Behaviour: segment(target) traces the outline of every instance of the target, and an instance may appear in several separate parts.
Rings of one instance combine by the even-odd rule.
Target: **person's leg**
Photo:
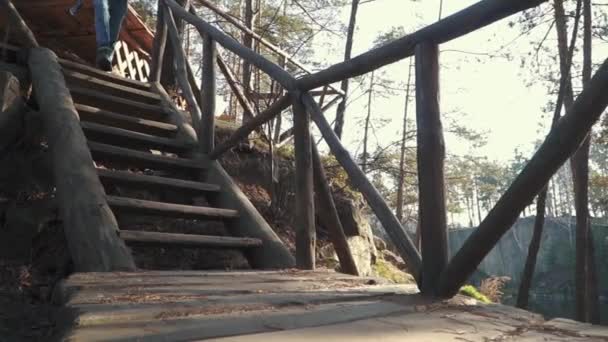
[[[111,70],[111,54],[113,50],[111,45],[110,12],[109,0],[95,0],[93,1],[95,12],[95,28],[96,32],[97,54],[96,60],[98,67],[106,71]]]
[[[110,30],[110,39],[112,44],[115,44],[118,40],[121,29],[122,23],[127,12],[128,6],[127,0],[110,0],[110,7],[109,11],[110,15],[110,20],[109,24]]]

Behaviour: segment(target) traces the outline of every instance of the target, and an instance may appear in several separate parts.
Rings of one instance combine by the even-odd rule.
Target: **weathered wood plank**
[[[301,91],[314,89],[321,86],[368,73],[381,67],[398,61],[413,55],[415,46],[420,42],[427,41],[441,44],[474,31],[516,13],[539,5],[547,0],[482,0],[477,3],[465,9],[428,26],[385,45],[371,50],[347,61],[336,64],[324,70],[311,75],[305,75],[297,81],[297,86]]]
[[[216,315],[206,313],[186,319],[167,319],[163,325],[156,320],[125,324],[117,324],[110,327],[100,326],[83,327],[67,337],[75,341],[89,341],[102,339],[111,334],[116,340],[143,339],[147,341],[188,340],[199,340],[219,337],[312,327],[351,321],[366,318],[385,316],[402,312],[411,312],[411,308],[393,302],[377,299],[320,305],[313,305],[303,308],[288,308],[281,310],[272,306],[257,310],[248,310],[244,307],[234,312],[220,312]]]
[[[96,78],[124,86],[141,90],[145,91],[149,91],[151,88],[150,84],[143,82],[127,78],[121,77],[112,73],[104,72],[96,68],[83,64],[71,61],[64,59],[58,59],[65,71],[67,69],[79,72],[84,74],[93,76]]]
[[[361,170],[344,147],[325,118],[321,110],[311,96],[305,93],[302,97],[305,106],[312,116],[312,120],[314,121],[321,132],[331,151],[349,176],[350,179],[356,189],[361,192],[391,238],[391,240],[410,269],[414,278],[420,279],[421,261],[421,257],[412,241],[393,213],[377,190]]]
[[[426,294],[433,295],[441,273],[446,267],[448,260],[447,228],[444,175],[444,169],[445,149],[439,104],[439,54],[438,45],[431,43],[421,43],[416,48],[416,82],[417,158],[419,193],[419,221],[421,234],[422,256],[422,278],[421,291]]]
[[[132,165],[147,168],[156,168],[166,170],[171,170],[182,169],[194,171],[201,171],[206,168],[204,164],[190,159],[164,156],[110,145],[93,142],[88,142],[88,145],[95,160],[128,162]]]
[[[158,245],[171,246],[196,247],[207,248],[249,248],[262,246],[262,241],[258,239],[237,237],[216,236],[189,234],[163,233],[159,232],[139,231],[120,230],[119,234],[122,239],[128,242],[133,242]]]
[[[199,132],[199,141],[202,153],[208,154],[214,149],[215,131],[216,91],[217,93],[216,76],[216,71],[215,62],[217,58],[217,51],[215,42],[210,35],[203,35],[203,53],[201,91],[201,103],[202,107],[201,128]]]
[[[126,171],[121,171],[102,169],[97,169],[97,172],[102,182],[105,183],[117,184],[134,188],[155,189],[167,189],[191,193],[192,192],[215,193],[221,190],[220,186],[213,184],[170,178],[139,174]]]
[[[304,107],[300,99],[299,93],[292,94],[292,102],[294,117],[295,173],[295,200],[296,250],[296,263],[298,268],[305,269],[315,269],[316,233],[315,216],[313,171],[312,150],[312,141],[310,131],[310,115]]]
[[[560,120],[528,163],[479,226],[467,240],[462,247],[453,257],[441,276],[438,291],[441,296],[452,297],[467,280],[484,258],[514,223],[524,208],[529,205],[550,179],[569,157],[574,154],[608,105],[608,99],[605,95],[605,91],[608,87],[608,60],[605,60],[593,78],[564,116]]]
[[[83,88],[96,89],[107,94],[132,100],[149,104],[158,104],[161,99],[159,95],[152,92],[118,84],[115,82],[103,80],[92,75],[89,75],[66,69],[62,69],[67,82],[72,85],[76,85]]]
[[[113,210],[124,213],[138,214],[156,216],[162,216],[180,218],[203,219],[230,219],[238,217],[238,212],[234,210],[206,207],[185,205],[142,200],[137,199],[113,196],[106,196],[108,203]]]
[[[178,141],[174,139],[164,138],[114,127],[82,121],[81,126],[88,140],[102,143],[118,145],[129,148],[148,150],[157,150],[166,152],[183,153],[193,150],[195,146]]]
[[[91,106],[126,115],[129,115],[155,121],[161,121],[166,120],[167,115],[161,105],[153,105],[106,94],[101,92],[72,85],[68,85],[71,94],[75,102],[82,103]]]
[[[76,103],[75,106],[78,112],[80,119],[84,121],[105,125],[158,136],[167,137],[175,137],[178,130],[176,125],[157,121],[148,120],[126,115],[120,114],[81,104]]]
[[[133,270],[135,266],[129,251],[117,235],[117,223],[105,199],[105,193],[96,173],[91,155],[87,148],[86,140],[80,126],[77,113],[66,85],[57,58],[53,52],[47,49],[35,48],[30,50],[28,64],[31,72],[35,96],[39,106],[43,110],[44,130],[48,140],[53,160],[53,171],[59,206],[69,250],[77,271],[98,271]]]

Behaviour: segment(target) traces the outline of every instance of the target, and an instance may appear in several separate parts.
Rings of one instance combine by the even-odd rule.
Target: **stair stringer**
[[[292,268],[295,264],[295,259],[286,246],[230,176],[224,169],[218,161],[212,160],[207,160],[208,166],[206,173],[206,181],[211,182],[220,186],[222,190],[213,196],[209,196],[209,200],[214,207],[237,210],[240,213],[238,218],[226,222],[226,226],[234,236],[257,238],[263,240],[263,247],[246,252],[246,255],[252,267],[263,269]]]

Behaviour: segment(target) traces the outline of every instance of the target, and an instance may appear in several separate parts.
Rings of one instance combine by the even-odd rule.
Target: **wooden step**
[[[97,169],[98,174],[102,182],[107,183],[129,186],[136,188],[143,188],[147,189],[154,188],[166,189],[182,191],[194,192],[215,193],[220,191],[220,185],[198,182],[163,177],[140,174],[124,171],[116,171],[105,169]]]
[[[96,161],[123,162],[137,167],[154,169],[169,170],[203,171],[207,168],[202,162],[184,158],[171,157],[144,152],[95,142],[87,142],[93,157]]]
[[[127,86],[101,79],[92,75],[89,75],[67,69],[62,70],[68,84],[73,86],[77,86],[89,89],[97,90],[107,94],[132,100],[150,104],[159,104],[161,100],[160,95],[152,92]]]
[[[126,78],[116,75],[112,73],[102,71],[96,68],[83,64],[71,61],[64,59],[59,59],[59,63],[61,64],[63,68],[68,69],[74,70],[85,74],[92,75],[100,79],[126,86],[142,90],[150,91],[152,87],[150,83],[143,82]]]
[[[109,95],[99,91],[84,88],[68,84],[68,87],[71,93],[74,102],[81,103],[117,113],[139,117],[150,120],[159,121],[164,121],[167,119],[167,115],[161,105],[153,105],[135,101],[115,96]]]
[[[130,148],[146,150],[156,150],[175,153],[183,153],[192,150],[195,146],[189,145],[174,139],[164,138],[114,127],[93,123],[81,121],[81,126],[88,140],[104,143],[110,143],[114,145],[118,145]]]
[[[77,103],[75,106],[78,111],[81,120],[125,129],[142,133],[164,137],[174,137],[177,133],[178,129],[176,125],[157,121],[153,121],[126,115],[124,115]]]
[[[261,247],[263,243],[261,239],[251,238],[229,237],[219,236],[167,233],[142,231],[120,230],[119,234],[121,238],[127,242],[133,242],[167,246],[180,246],[189,247],[212,248],[244,248]]]
[[[118,212],[134,214],[180,218],[191,219],[229,219],[238,217],[238,212],[234,210],[198,206],[194,206],[159,202],[136,199],[113,196],[107,196],[108,203],[112,209]]]

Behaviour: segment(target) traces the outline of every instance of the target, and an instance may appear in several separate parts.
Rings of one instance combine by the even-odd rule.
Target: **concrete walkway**
[[[102,274],[77,274],[64,281],[55,291],[54,300],[65,308],[60,321],[66,328],[61,340],[80,341],[187,341],[198,340],[237,341],[418,341],[608,341],[608,328],[590,326],[565,320],[544,321],[541,316],[506,306],[478,304],[475,300],[459,296],[449,301],[431,302],[417,294],[416,288],[410,285],[394,285],[383,283],[376,279],[356,277],[330,272],[279,271],[275,272],[210,272],[172,271],[167,272],[110,273]]]

